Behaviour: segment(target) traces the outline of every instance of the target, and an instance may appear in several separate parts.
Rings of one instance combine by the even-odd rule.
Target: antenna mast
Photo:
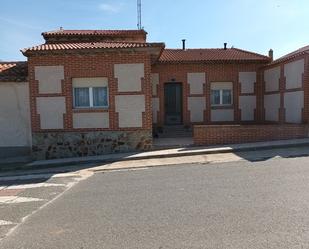
[[[142,9],[141,9],[142,7],[141,0],[137,0],[137,11],[138,21],[137,26],[140,31],[142,28]]]

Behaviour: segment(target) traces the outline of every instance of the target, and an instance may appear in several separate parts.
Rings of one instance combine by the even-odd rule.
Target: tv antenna
[[[142,28],[142,7],[141,0],[137,0],[137,17],[138,21],[137,26],[140,31]]]

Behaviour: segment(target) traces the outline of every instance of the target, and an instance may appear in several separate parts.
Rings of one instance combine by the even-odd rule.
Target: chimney
[[[269,51],[269,57],[271,60],[272,62],[273,60],[273,50],[271,48]]]
[[[224,43],[224,50],[227,50],[227,43]]]
[[[182,49],[185,50],[186,48],[186,40],[184,39],[182,39]]]

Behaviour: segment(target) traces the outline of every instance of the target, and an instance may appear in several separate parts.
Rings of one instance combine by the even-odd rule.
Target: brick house
[[[196,145],[256,141],[302,137],[307,137],[307,131],[309,100],[309,46],[272,62],[272,52],[267,56],[226,46],[218,49],[186,49],[184,43],[182,49],[165,49],[164,43],[148,43],[145,30],[60,30],[42,33],[46,43],[41,45],[25,49],[21,52],[27,57],[29,90],[31,137],[32,154],[35,159],[56,158],[95,155],[108,153],[151,149],[153,129],[170,125],[193,127],[194,141]],[[5,70],[0,71],[0,94],[3,75]],[[0,126],[0,133],[5,134],[5,127]]]

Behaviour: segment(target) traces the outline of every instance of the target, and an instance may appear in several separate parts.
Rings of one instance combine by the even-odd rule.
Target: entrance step
[[[158,130],[158,134],[157,132],[159,138],[168,138],[191,137],[193,136],[192,130],[191,128],[187,128],[181,125],[165,126]]]

